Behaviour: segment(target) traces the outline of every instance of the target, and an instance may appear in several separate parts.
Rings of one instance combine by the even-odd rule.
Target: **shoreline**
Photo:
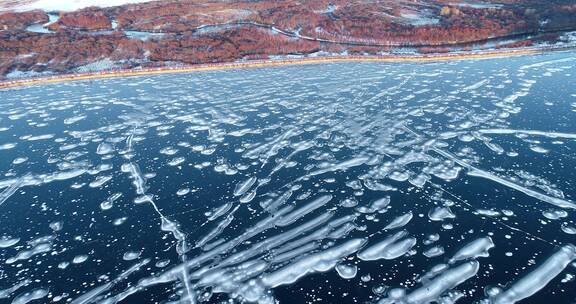
[[[5,89],[36,85],[73,81],[141,76],[178,73],[183,73],[251,68],[259,68],[279,66],[309,64],[344,62],[387,62],[391,63],[404,62],[433,62],[453,60],[484,59],[539,54],[542,53],[571,49],[571,47],[547,49],[543,48],[521,49],[493,50],[481,52],[457,53],[444,53],[405,55],[356,55],[316,57],[308,57],[289,59],[252,60],[241,62],[236,62],[205,64],[199,64],[169,67],[142,68],[113,70],[72,74],[64,74],[34,78],[27,78],[8,81],[0,81],[0,89]]]

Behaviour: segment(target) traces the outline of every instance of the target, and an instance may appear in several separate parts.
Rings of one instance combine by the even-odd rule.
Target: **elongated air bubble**
[[[257,179],[256,177],[250,177],[248,179],[237,184],[234,191],[234,196],[240,196],[247,192],[252,186],[256,183]]]
[[[297,220],[317,209],[323,206],[327,203],[332,199],[332,195],[325,195],[318,198],[304,206],[285,215],[276,222],[277,226],[287,226],[293,223]]]
[[[281,285],[292,284],[302,277],[310,273],[317,272],[324,272],[334,268],[341,259],[354,253],[360,249],[365,244],[366,240],[364,239],[352,239],[340,245],[330,248],[326,250],[303,258],[279,270],[263,276],[262,280],[265,285],[273,288]]]
[[[484,238],[479,238],[466,244],[464,247],[457,251],[454,255],[450,260],[451,264],[452,263],[463,260],[470,259],[475,259],[479,257],[489,257],[489,250],[494,247],[494,243],[490,237],[482,237]]]
[[[409,211],[409,212],[397,217],[384,228],[384,230],[390,230],[399,228],[404,226],[410,222],[412,220],[413,216],[412,211]]]
[[[517,281],[508,289],[497,295],[492,301],[493,304],[512,304],[527,298],[533,295],[542,289],[551,281],[559,275],[572,261],[576,259],[576,247],[571,244],[562,247],[555,253],[535,269]]]
[[[371,261],[375,260],[384,259],[388,255],[387,251],[390,246],[399,240],[407,236],[409,232],[405,231],[401,231],[387,237],[383,240],[369,246],[360,252],[358,254],[358,258],[365,261]]]
[[[439,301],[440,296],[468,280],[476,275],[479,269],[479,263],[476,261],[470,261],[446,271],[434,279],[415,290],[407,295],[406,295],[404,303],[411,304],[429,303],[435,301]],[[392,303],[384,300],[379,302],[381,304]]]

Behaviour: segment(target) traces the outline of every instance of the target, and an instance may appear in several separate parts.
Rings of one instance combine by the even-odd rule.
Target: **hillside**
[[[43,1],[27,1],[13,0],[5,3],[0,14],[0,77],[27,77],[41,74],[121,68],[236,61],[243,59],[258,59],[279,56],[314,54],[335,54],[421,53],[461,51],[490,48],[521,47],[544,41],[556,41],[565,31],[576,30],[576,5],[574,1],[510,0],[477,2],[440,0],[404,1],[382,0],[371,1],[361,0],[304,1],[284,0],[240,1],[176,0],[149,2],[110,7],[110,1],[79,1],[72,4],[60,3],[60,7],[74,8],[89,4],[101,5],[75,10],[55,11],[50,3]],[[142,2],[142,0],[130,0],[125,2]]]

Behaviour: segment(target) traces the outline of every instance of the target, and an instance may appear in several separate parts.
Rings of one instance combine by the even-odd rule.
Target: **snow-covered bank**
[[[260,60],[251,60],[205,64],[168,66],[149,68],[118,69],[88,72],[86,73],[80,72],[72,74],[63,74],[44,77],[16,79],[0,82],[0,89],[38,84],[51,83],[78,80],[85,80],[103,78],[138,76],[154,74],[176,73],[202,71],[245,68],[266,67],[285,65],[308,64],[350,61],[408,62],[430,62],[450,60],[477,59],[485,59],[497,57],[528,55],[546,51],[563,50],[560,48],[547,50],[539,48],[527,48],[523,49],[497,50],[472,52],[452,53],[446,54],[440,53],[436,54],[418,55],[359,55],[355,56],[349,55],[344,56],[306,57]]]

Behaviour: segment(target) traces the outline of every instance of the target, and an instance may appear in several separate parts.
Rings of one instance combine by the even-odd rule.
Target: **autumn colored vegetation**
[[[25,28],[33,24],[42,23],[46,23],[49,19],[47,15],[41,11],[31,11],[27,12],[19,13],[9,12],[0,14],[0,31],[6,31],[25,30]]]
[[[111,19],[102,11],[98,9],[87,9],[79,11],[61,14],[60,19],[56,22],[50,25],[49,28],[54,31],[71,30],[79,30],[94,31],[98,30],[111,29]]]
[[[50,33],[33,33],[26,30],[29,25],[47,23],[48,15],[42,11],[0,13],[0,78],[14,71],[54,72],[58,73],[71,71],[83,65],[109,59],[125,66],[144,66],[180,63],[192,64],[266,58],[271,55],[307,54],[321,52],[358,54],[387,52],[407,48],[425,54],[450,52],[454,50],[465,51],[480,47],[484,41],[506,41],[495,45],[499,48],[529,46],[534,42],[527,40],[522,35],[541,36],[552,41],[561,31],[576,30],[576,5],[570,0],[517,0],[483,1],[483,6],[468,5],[472,1],[442,0],[410,1],[406,0],[301,0],[220,1],[204,0],[165,0],[107,8],[89,8],[72,12],[60,12],[58,21],[49,26]],[[163,33],[148,39],[140,39],[128,35],[128,31]]]

